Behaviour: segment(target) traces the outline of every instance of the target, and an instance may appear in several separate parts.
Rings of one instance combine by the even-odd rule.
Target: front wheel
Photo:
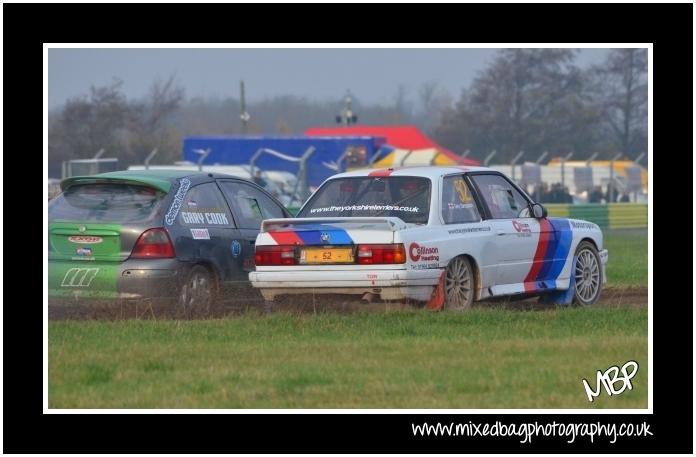
[[[598,252],[594,245],[586,241],[582,241],[578,246],[575,253],[576,261],[574,274],[575,276],[575,289],[573,299],[573,303],[584,306],[594,304],[598,299],[601,293],[603,282],[602,272],[600,260]]]
[[[474,282],[473,269],[469,260],[465,257],[460,256],[451,260],[446,269],[445,278],[445,302],[444,309],[462,310],[470,308],[473,302],[474,296]]]

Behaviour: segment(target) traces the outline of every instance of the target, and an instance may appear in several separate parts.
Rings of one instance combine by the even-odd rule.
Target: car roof
[[[64,190],[75,184],[122,181],[150,186],[165,192],[169,192],[173,182],[177,179],[185,177],[195,178],[199,177],[216,178],[229,178],[246,180],[237,176],[218,173],[211,173],[187,170],[167,169],[158,169],[156,170],[126,170],[110,172],[87,176],[79,176],[67,178],[61,181],[61,189]]]
[[[330,179],[349,177],[357,177],[372,176],[376,177],[383,176],[383,177],[390,176],[413,176],[426,177],[432,179],[442,176],[456,173],[488,171],[498,173],[497,171],[487,167],[469,166],[417,166],[413,167],[400,167],[376,169],[374,168],[357,170],[333,175]]]

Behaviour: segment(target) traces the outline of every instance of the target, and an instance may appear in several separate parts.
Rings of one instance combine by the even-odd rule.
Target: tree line
[[[492,150],[498,151],[493,163],[507,163],[521,150],[528,161],[548,150],[550,156],[574,153],[573,159],[584,159],[596,152],[599,158],[608,158],[620,152],[630,159],[647,150],[647,51],[643,49],[611,49],[604,62],[582,70],[576,64],[577,51],[569,49],[502,49],[494,58],[459,95],[457,100],[436,82],[436,76],[413,90],[397,84],[391,102],[380,104],[363,104],[358,96],[352,95],[352,105],[360,124],[415,124],[441,144],[460,154],[469,149],[471,157],[482,159]],[[98,150],[105,149],[104,157],[118,157],[122,166],[141,163],[155,147],[159,152],[152,163],[170,163],[181,159],[182,138],[188,135],[241,134],[240,101],[237,97],[189,98],[174,77],[153,82],[147,95],[141,99],[129,99],[123,94],[123,81],[116,80],[105,86],[90,88],[87,94],[67,100],[65,104],[49,113],[49,176],[60,176],[60,163],[66,160],[93,157]],[[246,130],[248,134],[301,134],[308,127],[332,124],[342,107],[342,100],[319,101],[286,94],[246,104],[251,117]]]

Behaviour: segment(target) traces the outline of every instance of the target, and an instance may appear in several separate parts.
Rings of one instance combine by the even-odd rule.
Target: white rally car
[[[504,175],[491,169],[479,167],[416,167],[410,168],[354,171],[335,175],[324,182],[299,211],[297,218],[264,220],[256,242],[255,253],[256,271],[250,274],[250,281],[268,301],[285,294],[362,294],[365,298],[378,296],[385,300],[412,300],[425,302],[429,308],[468,308],[473,301],[496,296],[519,295],[540,295],[543,300],[558,303],[593,304],[598,298],[606,280],[605,269],[609,253],[603,248],[603,234],[596,224],[579,220],[547,217],[546,210]]]

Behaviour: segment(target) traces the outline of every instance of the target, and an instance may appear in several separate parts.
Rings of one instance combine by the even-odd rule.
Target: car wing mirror
[[[546,208],[542,205],[538,203],[534,203],[532,206],[532,214],[534,218],[538,219],[545,218],[548,216],[548,212]]]

